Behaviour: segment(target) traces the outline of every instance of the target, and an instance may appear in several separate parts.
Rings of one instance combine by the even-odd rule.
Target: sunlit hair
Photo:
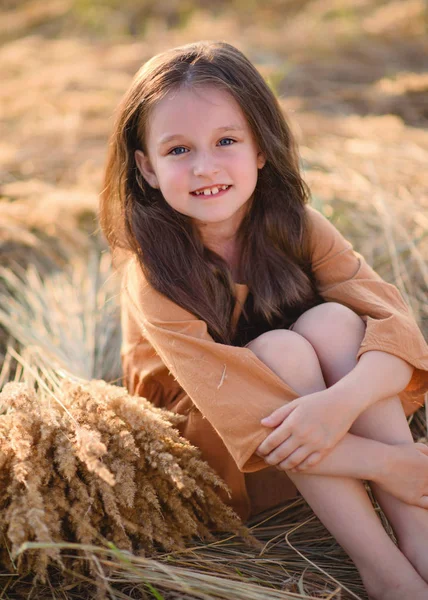
[[[308,227],[305,205],[309,199],[309,191],[299,172],[299,160],[294,138],[277,99],[255,67],[238,49],[223,41],[200,41],[166,51],[153,57],[140,68],[119,105],[109,145],[104,182],[99,211],[100,224],[113,252],[123,248],[137,255],[145,278],[157,290],[179,305],[206,322],[209,332],[216,341],[227,344],[244,342],[235,340],[230,325],[234,303],[233,282],[229,267],[223,258],[205,246],[191,217],[178,212],[167,203],[159,190],[151,187],[140,174],[133,154],[138,148],[147,154],[146,134],[151,112],[157,103],[169,93],[183,89],[214,86],[231,94],[245,115],[257,145],[266,158],[266,164],[259,172],[254,195],[237,233],[241,264],[240,272],[251,293],[243,314],[260,323],[258,334],[265,330],[287,326],[303,312],[322,301],[317,294],[310,266]]]

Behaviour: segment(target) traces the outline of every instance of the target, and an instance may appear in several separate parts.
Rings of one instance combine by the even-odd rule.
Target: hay
[[[0,563],[4,569],[22,574],[34,573],[37,580],[46,581],[49,563],[79,572],[91,571],[92,576],[97,576],[93,562],[86,563],[77,558],[60,553],[57,548],[45,546],[36,552],[18,553],[22,543],[34,541],[47,545],[65,541],[87,545],[101,544],[105,539],[119,549],[142,557],[184,548],[186,538],[197,537],[213,541],[212,530],[234,532],[244,536],[247,541],[251,539],[232,509],[221,502],[215,491],[217,487],[227,489],[226,485],[200,457],[200,451],[179,435],[174,427],[183,417],[155,407],[144,398],[130,397],[125,389],[99,381],[80,383],[65,379],[55,393],[56,402],[22,383],[8,382],[0,396],[0,403],[4,412],[0,416],[0,535],[5,542],[0,553]]]

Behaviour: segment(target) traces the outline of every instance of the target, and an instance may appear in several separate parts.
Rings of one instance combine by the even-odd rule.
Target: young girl
[[[357,565],[371,599],[428,599],[428,448],[413,442],[405,416],[418,409],[428,388],[428,345],[397,288],[382,279],[323,215],[310,206],[308,190],[300,175],[296,146],[279,104],[257,70],[240,51],[227,43],[204,41],[176,48],[153,57],[139,70],[119,107],[110,144],[99,218],[117,262],[123,255],[122,306],[124,378],[130,393],[144,396],[155,404],[188,416],[180,430],[232,489],[228,501],[244,520],[291,497],[297,488]],[[365,490],[363,480],[368,480],[397,537],[398,547],[387,536]]]

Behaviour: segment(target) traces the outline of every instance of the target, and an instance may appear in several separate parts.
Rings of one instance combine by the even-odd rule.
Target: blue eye
[[[220,140],[220,142],[223,141],[228,140],[232,142],[234,142],[236,141],[231,138],[222,138],[224,139]],[[230,144],[225,144],[228,145],[232,145]]]
[[[177,150],[184,148],[185,147],[177,147],[175,148],[174,148],[168,153],[171,154],[174,156],[177,156],[183,153],[175,154],[174,151]]]
[[[177,153],[174,151],[183,149],[185,150],[187,149],[182,146],[178,147],[176,147],[171,150],[168,154],[175,156],[179,156],[180,155],[185,153],[183,152],[181,152]],[[235,142],[236,141],[231,138],[222,138],[219,143],[220,143],[227,140],[227,141],[235,143]],[[221,144],[228,146],[233,144]]]

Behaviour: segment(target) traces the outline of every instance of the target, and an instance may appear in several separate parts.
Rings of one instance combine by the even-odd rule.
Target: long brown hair
[[[146,153],[145,137],[151,110],[160,99],[170,92],[187,87],[213,85],[230,93],[241,107],[260,150],[267,159],[259,174],[253,198],[237,232],[237,241],[241,251],[241,273],[251,293],[251,312],[272,329],[291,322],[311,306],[320,303],[310,267],[308,228],[305,205],[309,200],[309,191],[299,172],[299,160],[295,142],[277,99],[253,64],[236,48],[224,41],[200,41],[166,51],[153,57],[140,68],[119,105],[109,145],[103,190],[100,195],[99,219],[101,227],[113,251],[122,248],[130,251],[137,256],[145,277],[154,288],[205,322],[214,340],[226,344],[234,343],[230,325],[234,302],[233,280],[228,264],[220,255],[205,246],[191,218],[176,211],[164,199],[160,191],[151,187],[140,174],[133,155],[138,148]]]

